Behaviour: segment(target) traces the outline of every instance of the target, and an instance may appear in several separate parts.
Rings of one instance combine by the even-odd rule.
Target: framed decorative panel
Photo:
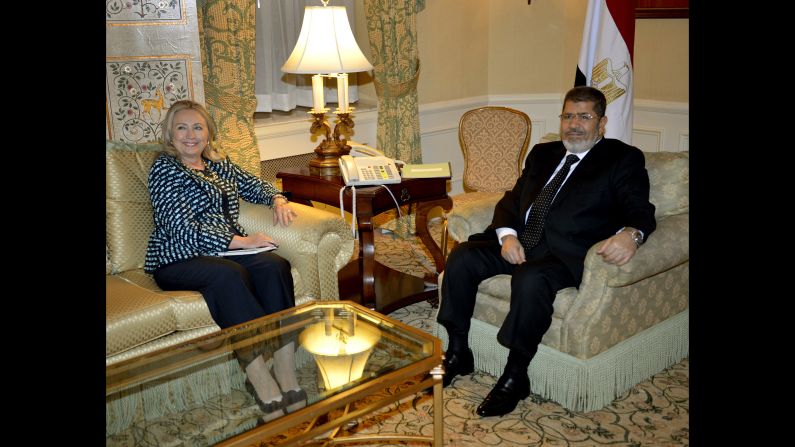
[[[106,0],[106,24],[110,26],[120,26],[133,25],[137,26],[148,25],[164,25],[183,24],[187,23],[185,0]]]
[[[687,131],[681,131],[679,135],[679,150],[682,151],[689,151],[689,132]]]
[[[160,124],[171,104],[181,99],[194,99],[190,56],[177,54],[164,56],[110,57],[106,59],[106,84],[107,91],[106,108],[109,139],[120,141],[139,143],[158,140],[162,135]]]
[[[658,152],[662,151],[664,146],[663,141],[663,134],[665,129],[661,128],[656,128],[641,126],[633,126],[632,137],[632,145],[637,147],[642,150],[648,152]]]

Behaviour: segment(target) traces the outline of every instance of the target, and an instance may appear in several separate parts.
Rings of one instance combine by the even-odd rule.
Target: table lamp
[[[299,342],[309,353],[313,354],[327,391],[338,388],[361,378],[365,366],[374,346],[379,340],[381,336],[380,330],[372,324],[358,319],[355,314],[349,314],[342,318],[334,318],[333,309],[329,309],[329,313],[321,322],[315,323],[303,330],[299,336]]]
[[[306,6],[305,12],[297,43],[290,56],[281,68],[282,72],[300,74],[312,74],[313,107],[310,113],[314,119],[310,129],[311,134],[324,130],[325,138],[315,149],[316,157],[309,162],[310,174],[326,176],[339,175],[338,157],[349,153],[350,149],[345,138],[340,139],[340,134],[350,134],[354,124],[350,115],[354,108],[348,105],[348,73],[371,70],[373,67],[363,54],[357,44],[348,21],[345,6],[327,6],[329,0],[321,0],[324,6]],[[338,122],[332,130],[325,118],[326,111],[323,93],[323,77],[337,78],[338,91],[338,107],[336,111]]]

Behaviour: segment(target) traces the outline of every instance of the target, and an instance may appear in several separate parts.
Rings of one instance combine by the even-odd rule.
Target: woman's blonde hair
[[[220,161],[225,157],[221,150],[214,147],[212,143],[215,141],[216,131],[216,124],[203,105],[191,100],[181,100],[172,104],[162,122],[163,140],[163,150],[167,153],[176,157],[178,154],[176,149],[173,145],[173,127],[175,116],[180,111],[189,109],[195,111],[201,115],[206,122],[209,136],[208,143],[201,153],[204,157],[213,161]]]

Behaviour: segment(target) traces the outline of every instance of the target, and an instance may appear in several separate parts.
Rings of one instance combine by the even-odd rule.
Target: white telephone
[[[348,141],[348,143],[351,147],[350,155],[344,155],[340,157],[338,162],[343,179],[346,185],[360,186],[361,185],[377,185],[395,183],[401,183],[399,171],[395,163],[395,160],[385,157],[383,153],[374,148],[361,144]]]

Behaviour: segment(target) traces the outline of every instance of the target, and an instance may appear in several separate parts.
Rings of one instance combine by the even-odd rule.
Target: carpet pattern
[[[521,402],[513,412],[503,417],[480,418],[474,411],[496,382],[497,378],[477,371],[469,376],[457,378],[452,385],[444,390],[444,427],[445,445],[452,446],[604,446],[689,446],[689,423],[688,360],[685,359],[633,388],[602,410],[585,413],[576,413],[565,409],[558,404],[534,394]],[[406,400],[379,413],[371,420],[362,423],[355,431],[362,433],[413,433],[432,434],[432,396],[423,396]],[[390,316],[426,331],[431,331],[435,310],[427,303],[418,303],[393,312]]]

